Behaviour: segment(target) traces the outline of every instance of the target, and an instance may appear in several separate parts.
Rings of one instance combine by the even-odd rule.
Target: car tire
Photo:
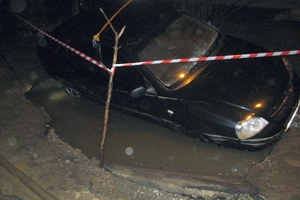
[[[82,100],[84,96],[83,96],[81,92],[80,92],[75,88],[71,86],[65,86],[65,89],[64,89],[66,93],[70,96],[69,99],[69,104],[74,107],[79,105],[81,102],[81,98]]]
[[[78,90],[71,86],[65,86],[65,92],[71,96],[79,98],[83,98],[83,96]]]

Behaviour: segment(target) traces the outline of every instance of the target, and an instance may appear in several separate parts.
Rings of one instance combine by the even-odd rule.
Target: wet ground
[[[106,170],[98,167],[97,155],[99,136],[101,130],[103,107],[90,101],[79,101],[66,96],[61,89],[60,84],[46,77],[37,59],[35,52],[36,36],[30,31],[26,30],[17,37],[14,35],[1,41],[0,89],[1,99],[0,129],[1,159],[1,179],[0,183],[1,191],[0,199],[38,199],[50,193],[58,199],[192,199],[196,198],[215,199],[258,199],[259,194],[266,199],[300,199],[299,181],[300,134],[297,128],[300,118],[296,119],[292,129],[273,147],[260,152],[245,152],[229,149],[223,149],[213,144],[204,143],[147,122],[113,111],[111,113],[110,127],[105,158],[107,162]],[[237,19],[232,17],[222,26],[224,31],[261,45],[271,50],[287,50],[299,48],[300,40],[298,32],[299,22],[281,21],[276,22],[260,13],[244,16],[253,16],[253,22],[246,17]],[[39,193],[39,197],[30,188],[25,194],[20,192],[32,184],[27,183],[27,187],[22,182],[23,178],[17,173],[11,177],[6,169],[17,169],[36,184],[33,188],[41,187],[43,192]],[[43,81],[32,94],[31,101],[25,99],[24,95],[30,88],[32,83],[41,77]],[[293,63],[299,63],[298,56],[291,57]],[[124,167],[112,164],[121,164],[129,167]],[[8,165],[5,161],[9,162],[13,166]]]

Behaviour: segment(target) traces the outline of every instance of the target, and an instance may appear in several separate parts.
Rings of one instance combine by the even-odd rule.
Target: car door
[[[68,51],[64,59],[67,59],[70,64],[67,74],[64,75],[67,81],[67,84],[71,84],[77,88],[74,89],[79,89],[85,95],[83,96],[88,96],[97,98],[102,101],[106,98],[107,88],[106,90],[109,76],[108,72],[101,68],[88,61],[80,56],[71,51]],[[96,60],[98,60],[97,49],[93,48],[91,39],[78,38],[74,39],[68,41],[69,45],[73,47],[83,53],[91,57]]]
[[[160,106],[160,116],[163,121],[168,124],[175,128],[186,127],[187,119],[187,105],[186,100],[173,97],[160,96],[158,101]]]
[[[153,116],[159,118],[159,112],[157,104],[157,96],[145,94],[138,97],[132,97],[131,92],[137,88],[142,87],[146,87],[145,78],[136,67],[116,68],[113,81],[113,88],[111,102],[111,106],[119,110],[139,116],[149,118],[153,118]],[[85,91],[85,96],[104,103],[106,100],[108,91],[109,73],[103,69],[89,62],[77,55],[69,51],[68,58],[72,65],[73,69],[70,73],[72,78],[72,83],[79,87]],[[70,41],[70,45],[92,57],[98,60],[101,60],[106,67],[111,68],[113,57],[113,46],[108,44],[101,44],[100,48],[93,48],[91,41],[86,41],[81,39],[79,40],[74,40]],[[120,51],[118,57],[118,62],[128,62]]]
[[[138,68],[143,66],[139,66],[135,67],[120,67],[116,68],[113,82],[114,86],[112,98],[112,104],[122,109],[122,110],[141,117],[150,119],[160,119],[160,113],[158,103],[158,96],[153,93],[147,93],[136,96],[132,95],[133,91],[140,88],[150,88],[150,84]],[[122,53],[118,53],[118,63],[129,62]]]

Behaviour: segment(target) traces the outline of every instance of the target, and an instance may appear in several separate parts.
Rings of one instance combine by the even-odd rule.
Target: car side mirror
[[[147,94],[147,89],[144,87],[139,87],[135,89],[130,93],[130,95],[132,98],[136,98],[144,95]]]
[[[146,78],[144,78],[145,82],[146,88],[142,86],[135,89],[130,93],[130,96],[133,98],[135,98],[145,95],[145,94],[157,96],[156,90],[154,88]]]

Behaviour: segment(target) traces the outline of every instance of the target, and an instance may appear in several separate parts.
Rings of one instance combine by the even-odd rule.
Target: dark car
[[[114,86],[111,103],[112,107],[136,116],[172,127],[188,135],[207,141],[213,141],[222,146],[251,150],[258,150],[279,138],[281,133],[287,130],[299,106],[299,78],[292,70],[287,59],[283,57],[262,58],[186,63],[151,65],[117,68],[114,78]],[[167,59],[254,53],[267,51],[262,48],[237,38],[222,34],[219,30],[200,20],[178,11],[174,11],[171,7],[157,3],[145,3],[133,2],[119,13],[112,23],[118,32],[126,25],[125,31],[119,41],[118,63],[123,63]],[[64,83],[69,93],[90,98],[102,102],[106,101],[108,87],[109,73],[84,59],[54,41],[48,39],[42,42],[42,47],[38,47],[38,55],[46,71],[52,76]],[[92,45],[93,36],[102,28],[106,21],[102,13],[97,10],[82,13],[67,21],[54,30],[50,34],[78,50],[102,62],[108,67],[112,65],[115,36],[109,25],[100,35],[100,46]],[[109,17],[115,13],[120,6],[115,4],[102,7]]]

